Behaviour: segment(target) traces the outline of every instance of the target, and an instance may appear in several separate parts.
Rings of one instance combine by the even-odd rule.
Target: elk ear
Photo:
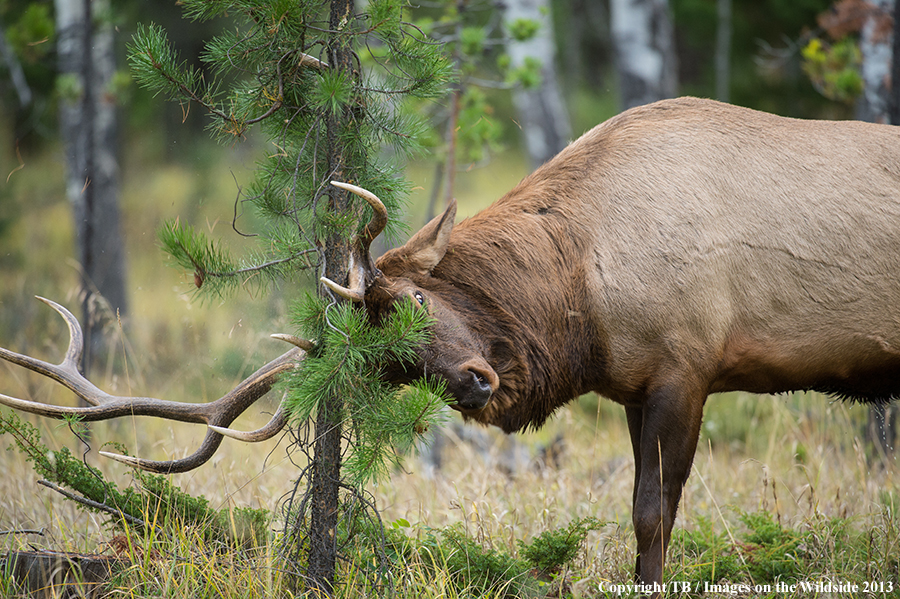
[[[434,218],[413,236],[403,247],[403,252],[406,256],[407,264],[421,274],[429,274],[441,260],[446,252],[453,227],[456,213],[456,200],[451,200],[447,208],[443,214]]]

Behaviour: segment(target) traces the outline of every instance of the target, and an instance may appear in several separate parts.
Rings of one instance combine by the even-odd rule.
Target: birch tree
[[[624,109],[675,96],[677,92],[677,59],[675,51],[674,31],[668,0],[611,0],[610,5],[612,37],[615,49],[615,61],[619,79],[621,103]]]
[[[540,79],[534,87],[519,86],[515,89],[513,97],[532,168],[536,168],[551,158],[566,146],[571,136],[571,128],[557,73],[556,54],[549,0],[510,0],[505,3],[504,18],[508,51],[512,69],[523,69],[529,61],[540,61]],[[535,31],[526,31],[532,27],[536,27]]]
[[[862,57],[861,72],[863,83],[863,92],[858,101],[858,117],[862,120],[881,123],[888,123],[888,107],[890,96],[892,56],[893,51],[892,36],[892,21],[890,17],[894,10],[894,0],[871,0],[860,34],[860,49]]]
[[[896,87],[891,77],[894,60],[896,22],[889,17],[897,15],[894,0],[872,0],[860,32],[860,48],[862,59],[860,68],[863,82],[863,92],[857,103],[858,117],[862,120],[880,123],[892,123],[889,111],[891,106],[892,86]],[[891,405],[877,404],[870,406],[867,430],[867,436],[872,444],[884,455],[892,452],[896,437],[897,408]]]
[[[108,0],[55,0],[59,70],[58,87],[61,91],[60,124],[66,160],[66,194],[73,210],[80,266],[83,321],[86,341],[82,369],[90,371],[91,361],[106,352],[103,334],[104,319],[124,315],[127,310],[125,286],[125,262],[120,228],[118,175],[116,105],[110,86],[115,71],[114,30],[109,17],[111,8]]]

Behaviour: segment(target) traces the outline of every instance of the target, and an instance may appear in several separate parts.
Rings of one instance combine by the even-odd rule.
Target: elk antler
[[[360,187],[342,182],[332,181],[331,185],[348,191],[365,199],[370,205],[374,211],[374,215],[363,231],[354,241],[349,261],[348,277],[349,287],[344,287],[325,277],[321,277],[320,281],[339,296],[353,302],[363,302],[366,288],[377,276],[377,271],[370,255],[370,247],[372,242],[385,228],[388,217],[386,208],[379,198],[373,193]]]
[[[285,425],[287,419],[281,407],[265,427],[249,433],[240,433],[226,428],[258,399],[267,393],[278,378],[285,372],[294,368],[313,346],[312,342],[285,335],[275,336],[298,346],[261,367],[220,399],[207,403],[193,404],[143,397],[113,396],[99,389],[79,372],[77,366],[83,351],[83,335],[79,322],[67,309],[49,299],[37,298],[50,306],[64,318],[69,328],[70,342],[63,361],[56,365],[0,348],[0,358],[55,380],[89,403],[90,407],[62,407],[0,395],[0,404],[24,411],[54,418],[64,418],[73,414],[86,422],[103,420],[130,415],[151,416],[183,422],[208,424],[209,429],[199,449],[189,457],[168,461],[154,461],[103,452],[101,454],[134,466],[157,473],[177,473],[189,471],[205,463],[218,450],[223,434],[246,441],[261,441],[276,435]]]

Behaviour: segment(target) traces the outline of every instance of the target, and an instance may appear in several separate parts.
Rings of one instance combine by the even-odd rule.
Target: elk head
[[[386,252],[375,264],[369,255],[369,246],[381,229],[372,227],[372,223],[387,223],[386,211],[380,200],[372,193],[359,187],[333,182],[335,186],[345,189],[366,199],[377,215],[353,244],[349,263],[347,288],[323,277],[320,281],[339,296],[364,305],[371,322],[376,326],[394,309],[397,302],[411,300],[433,318],[431,342],[419,350],[418,359],[414,364],[389,364],[384,371],[385,379],[397,383],[405,383],[424,376],[434,376],[446,380],[448,393],[456,400],[453,407],[465,413],[477,412],[487,405],[500,383],[498,375],[488,362],[490,351],[467,319],[467,310],[457,308],[471,302],[450,285],[430,275],[447,251],[456,212],[456,203],[452,201],[443,214],[435,218],[412,237],[404,246]]]

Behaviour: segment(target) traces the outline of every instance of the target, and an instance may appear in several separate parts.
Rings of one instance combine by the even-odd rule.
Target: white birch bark
[[[60,123],[66,162],[66,192],[73,210],[82,276],[83,322],[86,340],[84,370],[90,369],[91,355],[99,357],[104,348],[102,329],[104,320],[114,320],[126,311],[123,246],[120,231],[115,99],[109,89],[115,70],[113,25],[104,17],[110,11],[110,0],[55,0],[60,77],[68,78],[69,95],[60,101]]]
[[[541,23],[537,34],[524,42],[508,38],[506,44],[513,68],[522,66],[529,56],[541,62],[541,85],[535,89],[519,89],[514,92],[514,100],[532,167],[536,168],[551,158],[569,143],[571,136],[571,128],[567,110],[560,87],[557,71],[553,26],[550,16],[550,0],[506,0],[504,7],[504,21],[508,24],[520,19],[529,19]]]
[[[610,0],[611,26],[623,109],[675,96],[677,92],[677,59],[675,50],[673,25],[667,0]]]

